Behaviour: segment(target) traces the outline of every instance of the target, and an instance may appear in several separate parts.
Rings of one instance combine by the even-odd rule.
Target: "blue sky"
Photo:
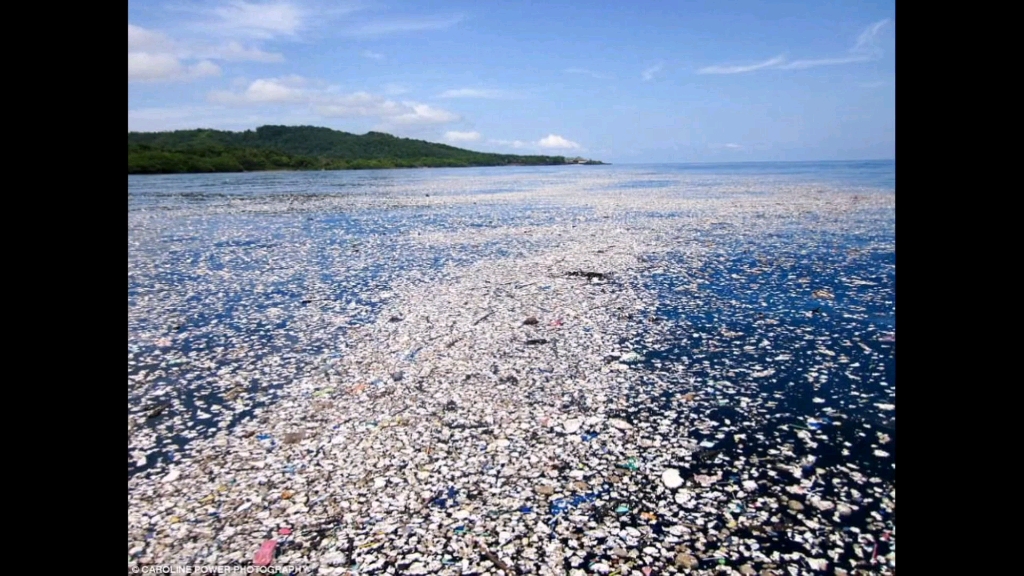
[[[358,133],[376,130],[484,151],[580,155],[615,162],[651,162],[874,159],[895,157],[895,2],[545,2],[275,1],[131,2],[128,7],[128,130],[150,131],[200,127],[239,130],[266,124],[317,125]]]

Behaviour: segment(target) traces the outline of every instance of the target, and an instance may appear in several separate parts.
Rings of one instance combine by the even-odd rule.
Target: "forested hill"
[[[167,132],[128,132],[128,174],[200,172],[229,172],[283,169],[342,169],[527,165],[555,165],[568,163],[564,156],[524,156],[475,152],[446,145],[399,137],[377,132],[358,135],[320,127],[263,126],[253,130],[234,132],[202,129]]]

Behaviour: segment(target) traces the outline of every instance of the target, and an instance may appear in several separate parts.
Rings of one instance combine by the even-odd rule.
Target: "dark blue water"
[[[648,333],[632,345],[645,356],[644,369],[652,376],[637,388],[621,416],[636,422],[656,422],[702,444],[694,456],[667,464],[679,466],[684,476],[722,474],[723,486],[755,481],[760,487],[740,505],[721,508],[713,519],[722,527],[745,517],[729,537],[758,541],[761,552],[825,557],[823,550],[838,550],[839,566],[878,569],[874,560],[894,551],[896,427],[896,324],[895,223],[891,216],[843,227],[864,232],[823,232],[812,226],[753,233],[722,226],[706,234],[714,246],[704,253],[670,253],[652,260],[653,270],[640,284],[657,295],[657,307],[650,313]],[[777,496],[783,504],[792,497],[806,504],[803,514],[818,523],[812,532],[820,539],[837,539],[830,545],[793,538],[793,517],[781,511],[768,513],[755,497],[766,493]],[[852,507],[850,512],[839,517],[833,509],[819,511],[810,504],[810,496]],[[755,557],[734,554],[714,561],[735,567],[747,563],[763,568]],[[781,489],[814,478],[806,494],[796,495]],[[638,506],[657,497],[644,492],[630,504]],[[689,520],[685,514],[669,523]]]

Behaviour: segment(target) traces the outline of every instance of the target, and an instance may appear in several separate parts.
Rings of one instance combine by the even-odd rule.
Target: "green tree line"
[[[128,174],[257,171],[261,170],[356,169],[524,165],[557,165],[566,163],[564,156],[526,156],[477,152],[424,141],[398,137],[378,132],[357,135],[320,127],[263,126],[253,130],[234,132],[202,129],[152,133],[128,132]]]

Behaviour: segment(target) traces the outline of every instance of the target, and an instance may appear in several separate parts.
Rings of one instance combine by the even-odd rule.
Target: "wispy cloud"
[[[201,38],[175,39],[163,32],[128,23],[128,82],[186,81],[207,76],[215,76],[221,73],[220,67],[214,61],[230,62],[249,61],[269,63],[284,61],[283,55],[265,51],[254,45],[247,46],[237,40],[226,40],[212,41]]]
[[[745,73],[768,68],[784,70],[794,70],[805,69],[822,66],[830,66],[871,61],[882,57],[884,51],[878,44],[878,38],[881,32],[891,20],[885,19],[870,25],[860,33],[854,45],[845,56],[811,59],[801,59],[789,61],[781,55],[759,63],[744,65],[715,65],[702,68],[698,70],[698,74],[734,74]]]
[[[222,73],[220,67],[206,59],[190,65],[183,64],[180,60],[169,54],[128,53],[128,82],[139,81],[145,82],[193,80],[199,78],[211,76],[218,76]]]
[[[563,71],[569,74],[588,75],[596,79],[613,79],[616,78],[612,75],[593,71],[588,69],[580,68],[568,68]]]
[[[414,101],[397,101],[366,92],[343,93],[335,87],[323,85],[299,76],[257,79],[243,89],[237,90],[216,90],[209,93],[207,98],[211,103],[235,106],[279,106],[304,108],[323,118],[351,118],[366,117],[379,119],[381,127],[443,124],[461,120],[460,116],[449,111]]]
[[[562,150],[577,149],[581,148],[580,144],[555,134],[549,134],[549,135],[536,141],[508,140],[490,139],[487,143],[505,147],[510,147],[516,149],[529,149]]]
[[[645,69],[641,74],[643,81],[649,81],[653,80],[656,76],[663,68],[663,62],[659,62]]]
[[[744,73],[766,68],[775,67],[785,62],[784,56],[778,56],[759,63],[744,65],[718,65],[706,67],[698,70],[698,74],[731,74]]]
[[[147,29],[140,26],[133,25],[129,23],[127,31],[127,40],[128,52],[163,53],[174,52],[179,50],[178,44],[165,34],[157,31]]]
[[[786,63],[778,66],[779,69],[786,70],[806,69],[821,66],[838,65],[868,61],[874,59],[866,56],[848,56],[850,57],[798,60]]]
[[[327,25],[335,28],[337,19],[365,10],[370,6],[358,0],[339,0],[328,2],[305,0],[272,0],[268,1],[230,0],[212,0],[204,3],[168,3],[168,11],[187,14],[185,21],[176,23],[176,33],[182,36],[201,35],[207,38],[227,38],[248,41],[287,40],[298,40],[306,33]]]
[[[505,90],[491,89],[462,88],[460,89],[452,89],[446,90],[438,96],[442,98],[466,98],[489,99],[498,99],[509,98],[513,95]]]
[[[444,135],[444,139],[450,142],[473,142],[481,139],[481,133],[474,131],[447,131]]]
[[[350,27],[344,31],[348,35],[360,37],[369,37],[428,30],[440,30],[449,28],[465,20],[465,16],[460,14],[448,16],[435,16],[411,18],[407,17],[384,20],[366,21]]]
[[[869,53],[881,56],[882,52],[881,48],[877,45],[877,39],[881,31],[891,21],[886,18],[871,25],[860,34],[855,45],[850,51],[857,53]]]
[[[130,24],[128,24],[128,81],[154,82],[169,81],[186,81],[204,77],[220,75],[221,69],[208,58],[201,58],[197,52],[173,40],[165,34]]]
[[[408,110],[400,114],[382,117],[383,122],[382,126],[399,126],[433,124],[444,124],[461,120],[460,116],[449,111],[419,103],[407,101],[404,101],[400,104]]]
[[[164,30],[155,30],[132,24],[128,26],[129,81],[186,81],[219,73],[220,64],[226,62],[250,62],[273,63],[285,61],[283,54],[264,50],[259,44],[268,41],[300,41],[304,33],[335,18],[362,10],[362,6],[355,2],[348,2],[316,7],[306,2],[302,4],[285,0],[258,2],[243,0],[223,0],[203,5],[176,3],[167,8],[172,12],[184,15],[184,19],[169,20]]]
[[[191,51],[196,55],[208,58],[229,61],[244,61],[270,63],[284,62],[283,54],[266,52],[254,46],[247,47],[236,41],[230,41],[216,46],[197,46]]]
[[[241,35],[257,39],[270,39],[282,36],[295,36],[304,24],[304,13],[298,6],[287,2],[278,2],[258,3],[241,0],[233,0],[211,10],[216,19],[214,27],[221,34]]]
[[[354,0],[319,7],[307,2],[281,0],[261,2],[244,0],[222,0],[211,5],[172,5],[171,10],[185,14],[184,20],[173,21],[165,30],[149,29],[130,23],[128,29],[129,82],[187,81],[202,77],[220,74],[223,63],[243,61],[269,63],[284,62],[283,54],[264,50],[259,44],[269,41],[301,41],[306,33],[342,16],[365,11],[366,7]],[[346,27],[331,23],[334,29],[350,36],[371,37],[424,30],[441,30],[465,20],[462,14],[413,17],[374,18],[360,14]],[[378,60],[384,59],[384,54],[365,49],[363,57]]]

